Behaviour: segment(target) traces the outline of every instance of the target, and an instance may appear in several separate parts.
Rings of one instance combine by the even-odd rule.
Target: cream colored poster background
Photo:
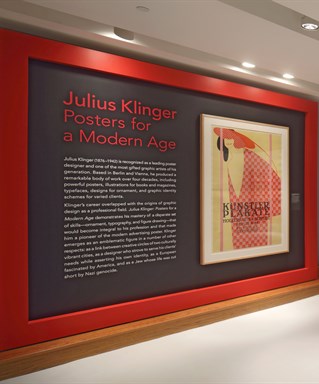
[[[223,185],[220,189],[220,161],[222,158],[217,147],[217,141],[218,137],[214,132],[211,136],[212,170],[212,204],[211,206],[212,210],[211,214],[213,219],[212,230],[212,253],[221,251],[220,242],[220,225],[223,224],[223,251],[233,250],[231,226],[231,222],[223,223],[220,217],[220,191],[223,190],[223,203],[229,203],[228,169],[227,162],[223,161]],[[272,141],[272,149],[271,153],[272,161],[272,167],[281,179],[282,177],[282,138],[280,134],[270,134],[269,132],[264,132],[241,129],[235,129],[226,125],[218,128],[224,128],[233,129],[237,132],[247,136],[257,144],[253,151],[268,163],[270,160],[270,153],[269,136],[271,135]],[[271,245],[280,244],[282,241],[282,222],[281,215],[272,217],[271,234],[269,230],[269,238],[271,235]],[[213,124],[210,129],[214,130],[215,126]],[[270,223],[268,220],[268,228],[270,228]]]

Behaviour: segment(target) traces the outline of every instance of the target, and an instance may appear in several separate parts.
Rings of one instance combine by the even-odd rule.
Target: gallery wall
[[[315,169],[316,152],[314,144],[317,104],[308,100],[223,80],[194,74],[19,33],[2,30],[1,37],[8,54],[1,64],[2,71],[7,73],[8,88],[10,92],[3,102],[7,109],[12,110],[11,99],[19,91],[21,111],[13,120],[7,115],[7,152],[20,147],[10,172],[3,168],[4,178],[19,171],[22,176],[9,185],[7,198],[13,207],[5,224],[14,217],[12,228],[18,225],[20,230],[16,237],[19,247],[10,260],[2,259],[8,269],[14,261],[21,266],[16,277],[17,302],[25,303],[30,321],[139,300],[208,288],[206,303],[230,298],[227,288],[229,284],[238,283],[237,290],[229,289],[237,296],[311,279],[317,256],[313,238],[316,233],[314,182],[310,171]],[[262,204],[275,205],[282,222],[289,216],[289,226],[272,226],[272,213],[263,214],[263,208],[242,210],[233,205],[231,216],[225,218],[224,196],[229,199],[229,185],[220,181],[221,174],[227,182],[227,167],[219,154],[217,136],[213,147],[217,157],[203,153],[204,131],[212,132],[212,125],[200,124],[210,116],[220,116],[216,127],[238,127],[259,142],[249,148],[263,149],[259,156],[266,156],[258,173],[253,172],[247,180],[249,196],[237,200],[248,207]],[[227,233],[223,239],[205,241],[204,232],[213,219],[204,222],[203,194],[212,189],[222,197],[213,216],[220,218],[208,233]],[[217,171],[207,173],[203,167],[211,161],[221,169],[218,185],[204,184],[205,174],[217,175]],[[273,173],[279,180],[279,204],[274,198]],[[289,245],[279,249],[275,246],[282,243],[289,229]],[[273,149],[277,153],[278,173],[273,172]],[[241,240],[239,245],[234,244],[233,226]],[[13,195],[17,190],[21,191],[19,208]],[[175,309],[204,304],[196,301]],[[11,245],[7,240],[3,245],[5,254]],[[271,239],[279,234],[279,243],[273,243]],[[239,249],[243,252],[234,259],[234,251]],[[256,241],[256,234],[263,236],[263,242]],[[13,281],[4,277],[7,285],[14,285]],[[225,289],[224,293],[216,294],[215,289]],[[14,67],[9,54],[15,55]],[[287,167],[288,147],[291,154]],[[22,299],[20,291],[28,292]],[[203,257],[203,249],[210,254]],[[212,246],[213,242],[226,245]]]

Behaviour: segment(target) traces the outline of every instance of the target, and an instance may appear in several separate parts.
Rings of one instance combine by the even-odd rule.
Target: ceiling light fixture
[[[115,27],[114,28],[114,34],[119,37],[125,40],[134,40],[134,33],[130,31],[121,28]]]
[[[301,20],[301,27],[306,30],[309,31],[313,31],[318,30],[319,26],[318,22],[317,22],[314,20],[309,19],[305,17],[304,16]]]
[[[289,80],[294,79],[294,76],[293,75],[288,73],[285,73],[281,76],[284,76],[282,77]]]
[[[243,67],[253,69],[251,68],[255,68],[255,65],[252,63],[247,62],[243,62],[242,65]]]
[[[145,12],[145,13],[150,11],[151,10],[147,7],[143,6],[136,6],[136,10],[143,12]]]

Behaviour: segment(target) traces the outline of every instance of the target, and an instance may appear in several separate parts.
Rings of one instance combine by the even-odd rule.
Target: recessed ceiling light
[[[136,8],[138,11],[145,12],[145,13],[150,11],[151,10],[147,7],[143,6],[136,6]]]
[[[301,20],[301,27],[306,30],[311,31],[313,31],[318,30],[319,26],[318,22],[315,20],[309,18],[305,16],[303,16]]]
[[[255,65],[252,63],[247,62],[243,62],[242,65],[243,66],[246,68],[255,68]]]
[[[130,31],[121,28],[115,27],[114,28],[114,34],[119,37],[126,40],[134,40],[134,33]]]
[[[318,24],[312,23],[304,23],[301,25],[303,29],[310,31],[313,31],[318,30],[319,26]]]
[[[288,73],[284,73],[283,76],[283,78],[288,79],[294,79],[294,76],[293,75]]]

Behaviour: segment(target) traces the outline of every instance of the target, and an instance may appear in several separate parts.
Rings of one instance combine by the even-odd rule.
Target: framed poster
[[[289,131],[288,127],[277,126],[207,115],[201,115],[201,180],[202,196],[201,205],[201,264],[207,264],[228,261],[243,258],[249,258],[287,252],[289,248],[289,166]]]
[[[0,178],[3,183],[0,193],[1,209],[0,230],[0,349],[5,350],[153,317],[307,281],[317,279],[317,157],[317,103],[312,101],[93,50],[5,30],[0,30],[2,52],[0,64],[4,92],[0,93],[1,122],[0,131]],[[268,128],[273,140],[273,170],[281,177],[280,214],[272,218],[271,238],[275,243],[264,247],[284,245],[266,257],[245,257],[248,247],[243,248],[245,254],[230,262],[201,265],[200,260],[200,141],[200,115],[223,116],[215,127],[231,129],[255,142],[269,155],[269,147],[259,140]],[[259,121],[258,128],[253,138],[249,121]],[[219,164],[220,153],[211,147],[208,152],[217,157],[213,164]],[[275,220],[280,216],[279,237],[275,233]],[[288,168],[288,147],[292,154]],[[279,150],[275,149],[278,136],[280,140]],[[218,135],[213,133],[210,140],[216,140]],[[254,255],[262,253],[252,247]],[[289,225],[286,221],[290,210]]]

